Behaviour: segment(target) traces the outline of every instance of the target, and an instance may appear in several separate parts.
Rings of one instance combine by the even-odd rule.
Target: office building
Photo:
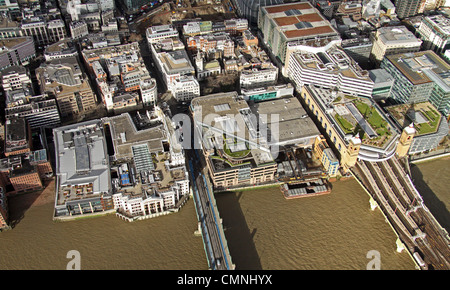
[[[425,102],[419,102],[421,103],[392,105],[385,108],[395,123],[398,128],[412,127],[414,130],[414,136],[408,150],[408,154],[412,155],[417,154],[431,150],[436,149],[445,136],[447,136],[449,132],[449,125],[445,117],[440,114],[435,106],[426,100]]]
[[[289,96],[294,95],[294,88],[291,83],[286,83],[288,84],[284,84],[273,86],[268,86],[251,89],[241,89],[241,96],[247,101],[252,101],[256,102],[268,100],[285,96]]]
[[[52,128],[60,126],[61,122],[60,116],[58,111],[57,104],[55,99],[51,99],[44,95],[40,95],[38,96],[33,96],[28,98],[26,103],[23,104],[5,108],[5,118],[10,119],[14,117],[18,117],[23,118],[27,121],[32,131],[33,130],[38,130],[42,128]]]
[[[189,101],[196,97],[200,96],[200,86],[198,80],[194,76],[190,75],[181,76],[173,82],[169,89],[176,100],[180,102],[185,101]]]
[[[0,40],[0,71],[8,67],[13,66],[20,65],[24,65],[28,64],[28,62],[36,57],[35,45],[33,39],[30,37],[19,37],[15,38],[11,38]]]
[[[88,26],[86,22],[84,21],[72,21],[69,25],[70,32],[72,39],[76,39],[81,38],[89,34]]]
[[[149,78],[141,79],[140,84],[139,91],[141,96],[142,102],[145,106],[153,106],[156,104],[157,100],[157,94],[158,96],[156,80],[153,78],[147,77]]]
[[[417,32],[423,41],[423,50],[432,50],[438,53],[444,53],[448,49],[450,49],[450,19],[443,15],[439,14],[437,15],[427,16],[423,17],[419,27],[418,26]]]
[[[96,105],[95,95],[92,90],[86,76],[85,76],[80,67],[77,57],[65,57],[67,58],[56,59],[48,62],[42,65],[36,71],[36,76],[40,85],[42,92],[55,97],[62,117],[70,116],[80,114],[94,109]]]
[[[378,161],[390,159],[395,154],[399,135],[399,130],[386,116],[382,109],[371,98],[351,96],[340,91],[317,87],[313,85],[305,85],[301,88],[300,95],[309,111],[314,117],[316,121],[326,133],[326,137],[327,143],[334,147],[334,152],[339,160],[341,168],[346,172],[355,165],[358,159],[369,161]],[[367,114],[371,114],[371,118],[364,119]]]
[[[372,93],[372,98],[376,101],[381,101],[385,100],[390,97],[392,88],[394,84],[394,79],[385,69],[379,68],[381,69],[377,69],[369,70],[369,75],[371,79],[374,83],[374,85]]]
[[[145,121],[147,125],[142,128],[136,126],[129,114],[123,114],[116,116],[102,119],[105,126],[110,131],[113,142],[114,153],[112,157],[115,165],[111,167],[112,172],[116,172],[117,178],[113,178],[112,182],[115,192],[112,196],[115,210],[127,217],[148,216],[174,210],[179,202],[189,194],[189,181],[185,164],[182,148],[176,137],[173,125],[157,106],[151,112],[147,111],[145,115],[138,115],[138,121]]]
[[[274,56],[284,65],[287,61],[286,54],[287,47],[289,43],[300,43],[307,40],[315,40],[324,37],[339,37],[339,34],[323,16],[308,2],[293,3],[260,7],[258,19],[258,27],[262,34],[262,39],[264,43],[271,51]]]
[[[415,103],[429,101],[443,114],[447,116],[449,114],[450,104],[449,76],[450,66],[435,53],[431,50],[412,53],[399,54],[388,56],[382,61],[381,67],[391,74],[395,81],[391,93],[392,98],[401,103]]]
[[[257,20],[258,16],[259,8],[262,7],[278,4],[283,4],[283,0],[235,0],[233,1],[236,7],[239,16],[248,20],[250,24],[255,25],[257,24]]]
[[[3,90],[6,92],[20,90],[31,86],[31,80],[28,71],[25,67],[21,66],[12,66],[2,70],[1,75]]]
[[[313,85],[327,88],[340,90],[345,93],[354,95],[370,97],[373,89],[373,82],[369,76],[368,71],[364,70],[338,46],[334,40],[329,41],[324,41],[316,46],[314,42],[301,47],[299,45],[294,52],[290,53],[290,57],[285,67],[287,74],[294,84],[297,90],[300,90],[303,85]]]
[[[174,37],[178,37],[178,32],[174,27],[173,25],[169,24],[167,25],[157,25],[147,28],[146,33],[146,37],[149,44],[158,42],[163,39]]]
[[[320,160],[329,178],[330,177],[336,177],[340,166],[339,161],[335,155],[333,151],[328,145],[326,139],[321,135],[316,138],[312,152],[316,157],[316,158]]]
[[[5,121],[5,136],[4,153],[6,157],[16,155],[20,155],[24,153],[30,152],[32,147],[31,133],[30,128],[28,122],[23,118],[17,117],[13,117]]]
[[[395,2],[396,12],[399,18],[402,19],[414,16],[418,13],[419,10],[421,5],[426,1],[423,0],[396,0]]]
[[[13,21],[8,17],[0,16],[0,39],[11,38],[21,37],[22,35],[22,31],[18,22],[14,21]]]
[[[93,120],[71,125],[55,128],[53,132],[55,146],[56,166],[55,170],[56,176],[56,180],[55,187],[56,191],[54,219],[87,214],[103,213],[105,210],[113,209],[112,201],[110,196],[111,192],[111,178],[109,160],[103,126],[101,120]]]
[[[74,42],[70,39],[65,38],[67,39],[62,40],[50,45],[46,46],[44,53],[45,60],[48,61],[61,58],[69,57],[73,57],[78,55],[77,49]]]
[[[342,40],[341,46],[346,53],[359,64],[367,64],[370,58],[370,55],[373,47],[373,43],[369,38],[365,37],[358,37],[354,38]]]
[[[307,147],[312,145],[319,132],[310,118],[306,117],[306,113],[297,99],[291,96],[283,98],[254,103],[248,103],[235,92],[221,93],[204,96],[193,99],[190,106],[195,123],[194,127],[200,138],[203,152],[214,187],[221,189],[258,184],[271,183],[275,178],[275,174],[278,167],[273,157],[278,154],[280,146],[290,146]],[[213,120],[209,116],[216,116]]]
[[[402,53],[419,51],[423,42],[418,38],[404,26],[393,26],[391,27],[385,27],[379,28],[373,36],[373,46],[372,50],[371,55],[372,60],[379,65],[383,58],[388,55]]]
[[[240,72],[240,76],[239,80],[241,89],[249,89],[267,86],[276,85],[278,80],[278,67],[272,67],[270,68],[265,68],[259,69],[255,68],[249,69],[245,69]]]

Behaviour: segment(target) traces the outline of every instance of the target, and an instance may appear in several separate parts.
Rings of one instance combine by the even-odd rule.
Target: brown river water
[[[369,205],[369,197],[354,179],[333,182],[332,194],[289,200],[285,200],[278,187],[216,194],[217,203],[223,222],[232,259],[237,269],[273,270],[346,269],[365,269],[370,260],[366,253],[374,250],[380,253],[381,269],[415,269],[414,263],[407,252],[397,253],[396,248],[396,236],[379,210],[371,211]],[[11,215],[15,221],[14,228],[0,233],[0,269],[51,269],[64,270],[70,261],[66,254],[73,249],[80,252],[80,269],[114,270],[118,269],[181,270],[207,270],[207,263],[202,238],[194,235],[197,225],[197,219],[192,199],[177,213],[146,220],[129,223],[111,215],[65,222],[52,222],[54,188],[51,183],[42,195],[30,194],[10,198]],[[412,165],[413,177],[427,205],[442,225],[448,229],[450,224],[449,219],[450,198],[447,184],[441,181],[450,179],[449,158]]]

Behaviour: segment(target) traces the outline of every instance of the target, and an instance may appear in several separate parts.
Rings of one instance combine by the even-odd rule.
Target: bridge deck
[[[421,268],[426,269],[430,268],[437,269],[450,269],[450,241],[448,233],[443,229],[426,208],[420,195],[409,176],[403,168],[396,156],[386,161],[378,162],[358,161],[357,165],[351,170],[355,176],[360,179],[367,189],[372,197],[377,201],[401,240],[407,245],[410,252],[419,252],[424,258],[426,265]]]

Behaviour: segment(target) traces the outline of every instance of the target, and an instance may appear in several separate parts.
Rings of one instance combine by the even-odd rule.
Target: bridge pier
[[[369,201],[370,205],[372,211],[374,211],[378,206],[377,202],[372,198],[374,197],[371,197]]]
[[[201,222],[198,222],[198,228],[194,233],[195,236],[200,236],[202,235]]]
[[[397,252],[400,253],[405,249],[405,246],[402,241],[398,238],[397,238],[396,242],[397,248]]]
[[[411,212],[416,212],[418,208],[422,208],[422,207],[421,203],[420,205],[415,206],[407,211],[406,212],[407,215],[410,215]]]

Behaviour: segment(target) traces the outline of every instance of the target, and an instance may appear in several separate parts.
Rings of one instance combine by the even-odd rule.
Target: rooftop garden
[[[232,150],[230,149],[230,145],[231,145],[236,148],[242,147],[243,146],[239,146],[237,141],[236,138],[228,139],[227,140],[225,135],[224,134],[224,139],[223,150],[225,154],[233,158],[239,159],[245,157],[249,154],[251,150],[244,144],[241,144],[246,148],[243,150]]]
[[[412,123],[413,123],[416,130],[416,135],[422,135],[436,132],[440,123],[441,115],[431,103],[427,102],[421,102],[423,103],[410,104],[406,104],[391,106],[387,108],[388,112],[394,117],[400,126],[405,127]]]
[[[384,146],[392,134],[387,121],[379,114],[375,107],[356,97],[347,96],[341,97],[337,97],[334,102],[335,106],[335,112],[334,117],[337,123],[345,134],[349,134],[354,135],[359,134],[363,144],[380,147]],[[357,120],[354,113],[351,112],[344,104],[351,102],[355,106],[357,110],[372,129],[374,132],[366,132]]]

